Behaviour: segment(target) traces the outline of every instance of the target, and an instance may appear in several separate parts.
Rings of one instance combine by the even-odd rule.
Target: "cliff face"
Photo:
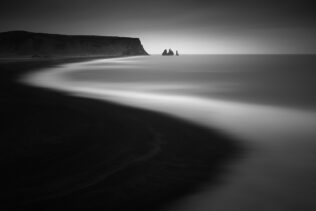
[[[138,38],[115,37],[103,36],[61,35],[27,32],[25,31],[13,31],[9,32],[0,33],[0,57],[4,58],[15,57],[82,57],[105,56],[117,56],[140,55],[148,55]]]

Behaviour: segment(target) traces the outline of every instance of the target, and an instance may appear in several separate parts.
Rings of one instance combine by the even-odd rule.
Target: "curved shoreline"
[[[113,210],[124,210],[131,207],[141,210],[154,210],[175,199],[188,193],[193,192],[204,183],[218,179],[218,175],[223,172],[223,164],[236,155],[238,148],[232,140],[216,131],[211,131],[202,127],[160,114],[99,101],[68,96],[61,92],[26,86],[13,81],[22,74],[41,68],[49,66],[55,67],[56,62],[44,61],[37,63],[33,61],[26,61],[18,63],[0,63],[3,83],[1,89],[10,90],[1,97],[3,111],[7,113],[7,118],[2,119],[6,124],[3,140],[0,160],[5,173],[1,177],[1,203],[5,209],[24,210],[63,210],[76,209],[81,210],[107,208]],[[125,166],[109,176],[97,179],[101,175],[100,171],[112,172],[120,166]],[[159,137],[161,150],[157,154],[154,137]],[[79,186],[85,183],[90,186]],[[81,188],[71,189],[76,186]]]
[[[194,195],[190,196],[180,201],[172,210],[224,210],[255,210],[259,207],[266,207],[279,210],[298,210],[301,206],[306,210],[314,210],[316,204],[313,199],[316,184],[313,179],[316,175],[316,170],[314,166],[316,146],[314,142],[316,135],[316,111],[277,106],[273,106],[198,98],[193,96],[162,95],[158,93],[142,93],[135,91],[113,89],[98,87],[91,83],[76,82],[65,79],[61,73],[68,71],[74,71],[79,67],[70,65],[38,75],[35,81],[38,85],[61,89],[68,92],[72,95],[95,99],[100,99],[134,107],[157,111],[211,128],[217,128],[235,137],[242,139],[245,144],[252,147],[252,151],[247,158],[233,166],[234,175],[227,175],[223,177],[226,182],[214,195],[211,188]],[[304,198],[297,196],[297,192],[304,193]]]

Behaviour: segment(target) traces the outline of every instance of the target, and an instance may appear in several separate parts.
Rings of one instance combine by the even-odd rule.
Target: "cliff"
[[[22,31],[12,31],[0,33],[0,58],[33,57],[84,57],[107,56],[118,56],[141,55],[148,55],[138,38],[117,37],[109,36],[98,36],[76,35],[63,35],[53,34],[37,33]]]

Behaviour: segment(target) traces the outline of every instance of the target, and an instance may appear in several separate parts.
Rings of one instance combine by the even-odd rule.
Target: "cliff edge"
[[[118,37],[112,36],[100,36],[78,35],[62,35],[56,34],[36,33],[24,31],[12,31],[0,33],[0,58],[29,58],[62,57],[76,57],[119,56],[142,55],[149,55],[144,49],[139,38]]]

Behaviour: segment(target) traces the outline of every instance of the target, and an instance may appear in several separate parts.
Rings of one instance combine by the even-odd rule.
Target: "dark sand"
[[[220,133],[173,118],[160,114],[103,102],[95,100],[71,97],[59,92],[31,87],[14,82],[20,75],[36,69],[79,60],[36,60],[0,61],[1,87],[1,119],[2,125],[0,152],[1,178],[0,183],[0,209],[11,210],[119,210],[153,210],[162,208],[170,202],[197,190],[206,183],[219,184],[219,175],[225,172],[225,163],[236,157],[240,149],[233,140]]]

